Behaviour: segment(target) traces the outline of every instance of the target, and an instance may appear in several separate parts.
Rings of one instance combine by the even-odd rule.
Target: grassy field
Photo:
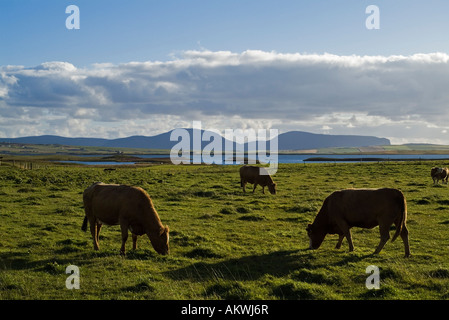
[[[109,173],[98,167],[41,166],[37,169],[25,170],[7,165],[0,165],[0,299],[269,299],[449,299],[449,192],[447,184],[434,186],[430,176],[431,163],[427,162],[281,165],[274,178],[278,189],[277,195],[262,194],[259,186],[256,192],[243,194],[239,184],[238,168],[234,166],[181,166],[167,165],[140,167],[123,167]],[[338,236],[328,235],[319,250],[308,250],[308,238],[304,228],[312,221],[326,196],[336,189],[394,187],[402,190],[408,200],[408,224],[412,257],[405,258],[401,239],[387,243],[380,255],[371,255],[379,241],[378,229],[353,229],[354,252],[349,252],[346,240],[340,250],[334,250]],[[100,251],[94,252],[90,234],[81,230],[84,213],[82,201],[82,191],[95,181],[141,186],[150,194],[163,223],[170,226],[170,256],[160,256],[152,248],[148,239],[140,236],[137,251],[132,251],[129,237],[126,257],[120,257],[120,232],[118,226],[103,227],[100,237]],[[80,269],[80,290],[67,290],[65,268],[74,264]],[[367,277],[366,268],[371,265],[378,266],[380,271],[380,290],[368,290],[365,285]]]

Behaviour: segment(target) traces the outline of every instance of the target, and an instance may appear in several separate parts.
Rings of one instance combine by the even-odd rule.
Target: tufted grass
[[[239,183],[238,168],[234,166],[182,166],[166,165],[142,167],[122,167],[112,172],[104,172],[102,168],[52,165],[42,166],[35,170],[25,170],[3,165],[0,169],[0,299],[166,299],[170,300],[199,299],[310,299],[315,300],[344,299],[449,299],[449,293],[449,190],[447,185],[434,186],[430,179],[430,162],[323,164],[280,164],[278,172],[274,177],[278,190],[276,195],[262,194],[259,186],[254,193],[243,194]],[[353,229],[354,252],[348,252],[346,240],[340,250],[334,250],[337,236],[327,236],[320,250],[309,251],[305,228],[313,219],[326,196],[335,189],[395,187],[402,190],[408,202],[408,223],[412,256],[406,260],[401,239],[387,243],[380,255],[371,255],[379,240],[378,227],[371,230]],[[100,237],[100,251],[93,250],[90,234],[80,230],[84,215],[82,200],[82,191],[95,181],[142,186],[151,196],[163,223],[170,226],[170,256],[160,256],[152,248],[147,238],[140,237],[137,250],[132,252],[130,239],[126,258],[119,255],[120,235],[119,226],[103,227]],[[68,265],[77,265],[80,271],[80,290],[67,290],[64,284],[68,276],[64,271]],[[369,275],[365,271],[369,265],[377,265],[380,271],[381,289],[373,291],[366,288],[365,281]]]

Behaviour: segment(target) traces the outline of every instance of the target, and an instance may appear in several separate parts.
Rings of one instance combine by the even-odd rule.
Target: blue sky
[[[212,51],[226,50],[240,52],[250,49],[267,51],[313,53],[373,55],[407,54],[449,51],[449,43],[447,39],[449,2],[443,0],[437,1],[398,0],[392,1],[363,1],[359,0],[333,1],[314,0],[302,1],[295,0],[285,1],[250,0],[242,1],[169,0],[165,1],[138,0],[128,1],[75,1],[1,0],[0,8],[0,38],[3,48],[0,52],[0,61],[2,65],[8,64],[32,66],[48,61],[67,61],[77,66],[86,66],[93,63],[104,62],[120,63],[132,61],[167,60],[173,52],[206,48]],[[365,26],[365,8],[372,3],[379,7],[381,16],[381,30],[367,30]],[[68,30],[64,27],[67,15],[64,8],[75,3],[80,9],[81,30]]]
[[[421,142],[447,143],[449,137],[446,128],[449,118],[447,105],[449,98],[445,92],[449,77],[448,55],[449,51],[449,1],[393,0],[292,1],[242,0],[215,1],[211,0],[121,1],[1,0],[0,8],[0,137],[48,134],[113,138],[137,134],[151,135],[202,120],[204,125],[222,130],[235,127],[277,128],[281,131],[296,130],[336,134],[365,134],[390,138],[394,143]],[[80,8],[80,30],[68,30],[65,25],[67,6],[74,4]],[[377,5],[380,11],[380,30],[368,30],[365,25],[367,5]]]

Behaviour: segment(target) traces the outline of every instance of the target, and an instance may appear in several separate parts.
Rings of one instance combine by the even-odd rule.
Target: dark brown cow
[[[439,180],[442,180],[442,182],[446,182],[447,185],[448,181],[449,175],[449,170],[448,168],[444,168],[435,167],[431,168],[431,176],[433,180],[434,184],[438,184]]]
[[[258,185],[262,186],[262,192],[264,193],[265,186],[267,186],[270,193],[272,194],[276,194],[276,185],[273,181],[271,177],[266,169],[262,167],[252,166],[248,166],[246,165],[240,168],[241,187],[242,187],[244,192],[246,192],[245,187],[247,182],[248,183],[254,184],[253,193]]]
[[[125,254],[125,244],[128,237],[128,230],[131,230],[133,241],[133,249],[136,249],[137,243],[137,236],[147,234],[154,249],[160,254],[169,254],[169,230],[168,226],[163,226],[159,217],[148,194],[141,188],[122,185],[104,184],[98,181],[86,189],[83,194],[83,200],[86,215],[82,226],[82,230],[87,231],[87,223],[89,220],[91,234],[92,234],[94,249],[99,251],[99,235],[102,224],[111,225],[116,225],[120,224],[122,237],[121,254]]]
[[[402,192],[396,189],[382,188],[384,189],[348,189],[334,192],[326,198],[322,206],[313,223],[308,225],[307,230],[310,241],[310,249],[318,249],[327,234],[338,234],[339,238],[336,248],[340,249],[344,236],[347,239],[350,251],[354,250],[350,229],[351,227],[372,228],[379,225],[380,236],[381,240],[374,253],[376,254],[380,252],[390,237],[389,231],[392,224],[394,223],[396,227],[396,231],[392,239],[393,242],[400,234],[403,241],[405,250],[405,255],[407,258],[410,254],[408,238],[408,230],[406,226],[407,210],[406,200]]]

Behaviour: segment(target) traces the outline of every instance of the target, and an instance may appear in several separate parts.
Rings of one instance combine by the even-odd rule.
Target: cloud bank
[[[407,56],[341,56],[330,54],[288,54],[250,50],[240,53],[224,51],[186,51],[168,61],[131,62],[122,64],[99,63],[86,68],[78,68],[68,62],[45,62],[36,67],[0,66],[0,137],[46,134],[76,136],[114,138],[132,135],[151,135],[180,127],[190,127],[193,121],[203,121],[203,128],[216,128],[220,130],[227,128],[275,128],[281,131],[300,130],[319,133],[372,135],[389,138],[395,143],[412,142],[448,143],[447,125],[449,118],[449,55],[442,53],[418,54]]]

